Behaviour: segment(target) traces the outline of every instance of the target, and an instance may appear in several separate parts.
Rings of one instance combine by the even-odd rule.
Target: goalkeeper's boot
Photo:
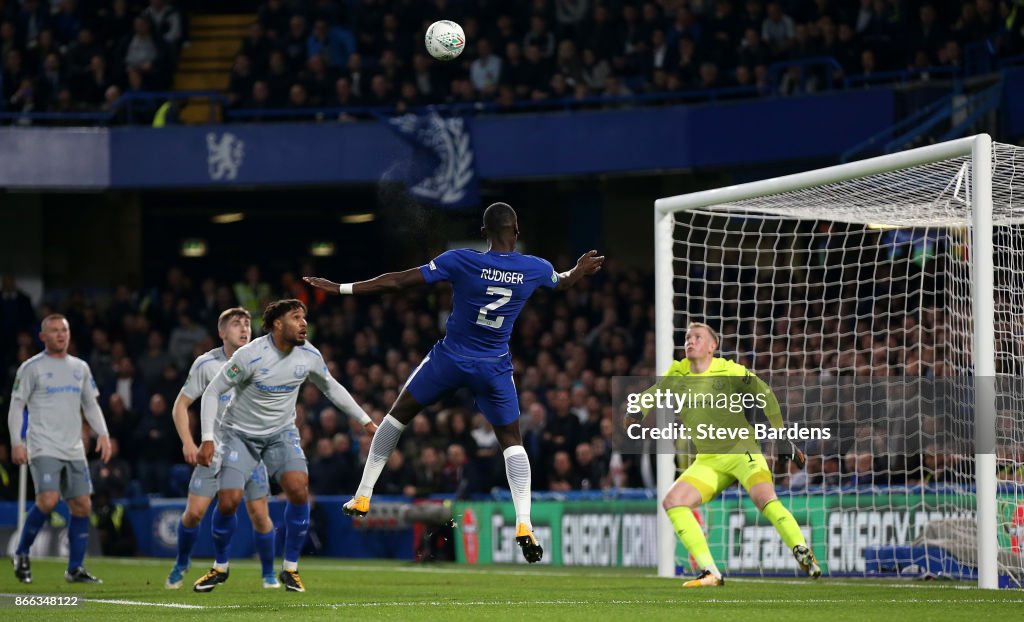
[[[181,567],[175,564],[172,569],[167,578],[165,584],[165,589],[181,589],[183,582],[183,575],[190,569],[190,564],[183,567]]]
[[[14,559],[14,572],[16,577],[20,582],[28,584],[32,583],[32,576],[29,555],[16,555]]]
[[[81,566],[73,570],[66,571],[64,576],[66,581],[70,583],[103,584],[102,580],[92,575],[83,567]]]
[[[358,517],[365,517],[369,511],[370,501],[370,497],[358,496],[343,504],[342,508],[344,513],[349,516]]]
[[[271,572],[272,573],[267,574],[262,577],[262,584],[263,588],[270,589],[277,589],[281,587],[281,583],[280,583],[275,575]]]
[[[299,592],[304,592],[306,591],[299,575],[298,571],[283,570],[278,576],[281,582],[285,586],[286,591]]]
[[[541,561],[543,554],[543,549],[537,540],[531,528],[521,523],[517,526],[516,539],[517,544],[521,547],[523,555],[527,562],[534,563]]]
[[[683,583],[683,588],[715,587],[723,586],[725,582],[722,577],[713,573],[712,571],[706,569],[696,578]]]
[[[193,590],[196,592],[210,592],[219,584],[226,582],[229,576],[229,570],[221,571],[215,568],[211,568],[205,575],[193,583]]]
[[[803,545],[796,545],[793,549],[793,554],[801,569],[809,576],[814,579],[820,578],[822,574],[821,569],[812,551],[807,547]]]

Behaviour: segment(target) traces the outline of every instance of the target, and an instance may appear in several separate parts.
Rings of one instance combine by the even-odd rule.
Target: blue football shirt
[[[477,358],[501,356],[508,352],[508,344],[515,320],[536,288],[542,286],[553,288],[559,283],[559,277],[549,262],[540,258],[515,252],[500,253],[491,251],[482,252],[466,249],[458,249],[445,252],[420,269],[427,283],[447,281],[453,285],[453,311],[447,321],[444,345],[454,354]]]

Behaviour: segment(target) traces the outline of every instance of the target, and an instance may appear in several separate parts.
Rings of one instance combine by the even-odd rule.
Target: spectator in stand
[[[126,409],[130,411],[135,410],[144,413],[149,400],[147,391],[142,379],[137,376],[133,361],[127,356],[123,355],[118,358],[113,368],[116,377],[111,384],[107,386],[103,394],[108,396],[115,394],[119,395]]]
[[[137,464],[139,479],[144,490],[165,494],[168,490],[168,478],[171,463],[180,461],[180,443],[166,402],[163,396],[156,394],[150,400],[147,414],[142,417],[136,429],[134,440],[138,447],[145,447],[144,453],[140,454]]]
[[[149,5],[140,15],[150,21],[156,35],[160,37],[171,54],[176,56],[181,45],[183,32],[181,16],[175,8],[165,0],[149,0]]]
[[[575,490],[579,490],[581,483],[573,469],[573,465],[571,460],[570,455],[567,451],[557,451],[554,455],[552,468],[549,477],[549,490],[556,492],[569,492]]]
[[[486,39],[481,39],[478,43],[478,58],[472,61],[470,68],[470,79],[480,98],[491,99],[495,96],[501,76],[502,64],[501,58],[493,53],[490,42]]]
[[[162,39],[153,35],[151,22],[144,17],[138,16],[133,23],[133,34],[122,41],[118,49],[117,57],[122,61],[131,81],[131,71],[135,70],[146,80],[145,84],[154,88],[162,88],[166,86],[168,77],[165,66],[168,61],[168,50]],[[138,90],[142,89],[142,84],[134,84],[130,86]]]

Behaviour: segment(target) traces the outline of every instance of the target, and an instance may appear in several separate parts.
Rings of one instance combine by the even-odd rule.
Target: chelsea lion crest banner
[[[479,205],[479,184],[475,169],[475,159],[471,141],[470,120],[463,117],[443,118],[434,109],[420,114],[406,114],[401,116],[382,119],[388,126],[413,147],[411,162],[398,163],[384,176],[387,180],[404,181],[411,196],[420,202],[446,208],[459,208]]]

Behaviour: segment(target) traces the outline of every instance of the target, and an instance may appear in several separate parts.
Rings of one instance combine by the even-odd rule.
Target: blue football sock
[[[198,526],[193,528],[186,528],[179,519],[177,531],[177,552],[176,565],[180,568],[184,569],[190,565],[192,552],[197,539],[199,530]]]
[[[213,513],[212,528],[212,532],[215,549],[215,560],[217,564],[227,564],[229,557],[228,551],[232,537],[237,527],[238,520],[236,512],[227,517],[218,511]]]
[[[72,571],[82,566],[83,564],[88,542],[90,518],[71,515],[68,530],[69,551],[68,570]]]
[[[273,529],[267,533],[255,533],[255,544],[261,564],[262,572],[263,576],[273,575],[274,571],[275,551],[274,552],[275,540],[275,534]]]
[[[298,505],[288,502],[284,511],[285,530],[284,561],[293,563],[297,562],[309,528],[310,509],[308,503]]]
[[[30,548],[34,541],[38,533],[47,519],[48,515],[39,510],[38,506],[33,504],[26,517],[25,522],[16,551],[16,555],[28,555]]]

